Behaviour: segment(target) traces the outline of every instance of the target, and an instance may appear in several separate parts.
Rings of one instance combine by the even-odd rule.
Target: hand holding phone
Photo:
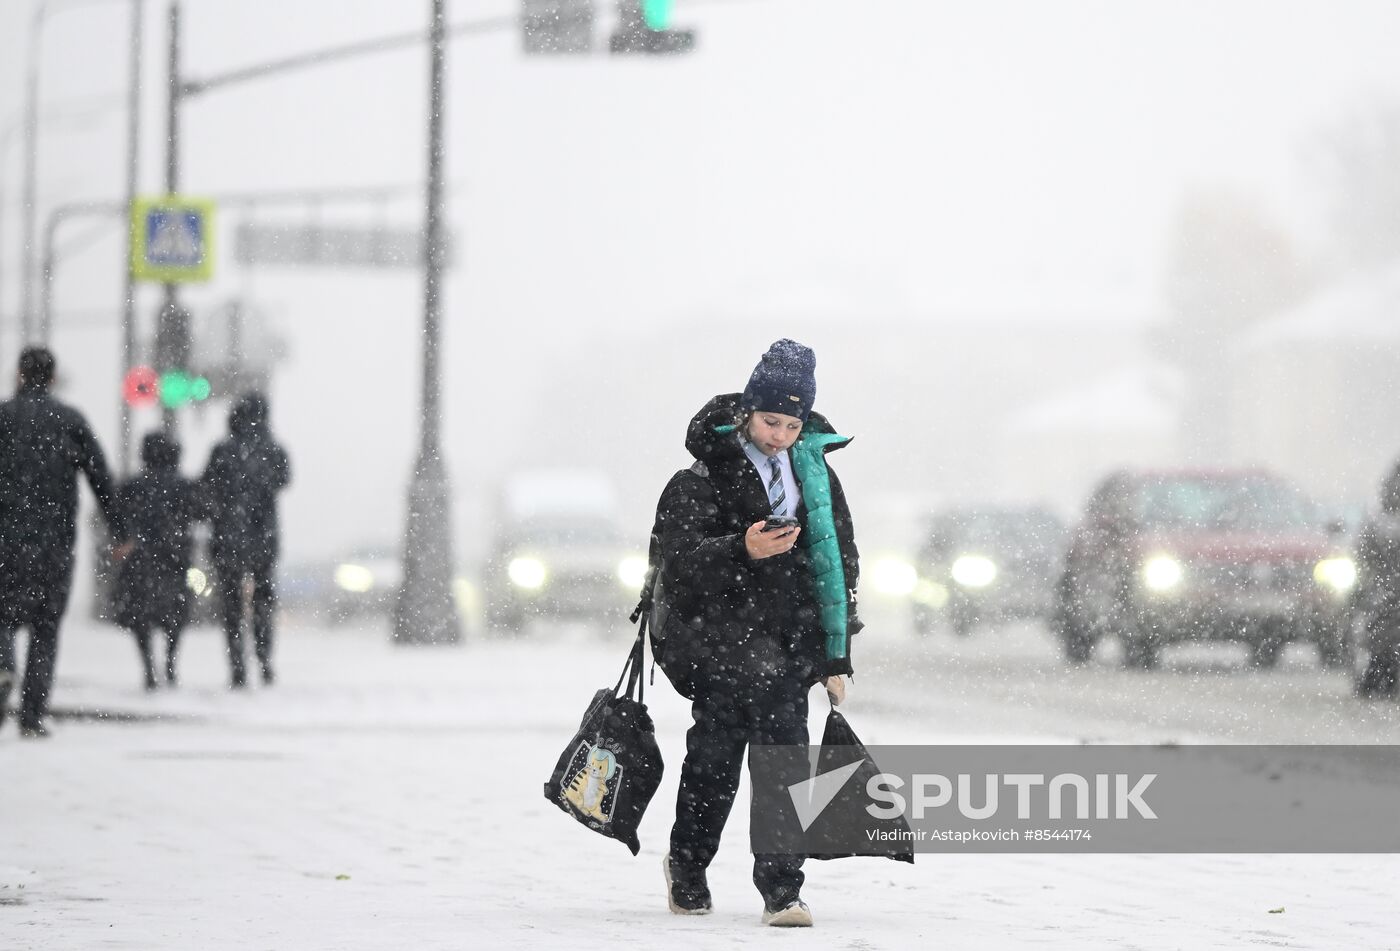
[[[750,559],[757,560],[783,554],[791,550],[802,530],[796,519],[773,516],[765,520],[753,522],[745,532],[744,541],[746,551]]]

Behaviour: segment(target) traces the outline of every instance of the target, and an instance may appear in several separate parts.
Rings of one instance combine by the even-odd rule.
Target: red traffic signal
[[[123,396],[126,403],[133,407],[142,407],[154,405],[159,396],[159,375],[149,366],[138,366],[133,368],[126,374],[123,385]]]

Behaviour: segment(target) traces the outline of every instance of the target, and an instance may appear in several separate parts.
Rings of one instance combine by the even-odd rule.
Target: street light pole
[[[127,130],[126,209],[129,218],[137,196],[139,163],[141,67],[143,40],[144,0],[131,0],[131,30],[129,44],[129,65]],[[123,268],[124,288],[122,319],[122,350],[120,378],[124,378],[136,361],[135,318],[136,283],[132,263],[136,238],[132,228],[127,228],[127,253]],[[119,475],[124,479],[130,474],[131,410],[127,400],[119,400],[119,442],[117,466]]]
[[[22,198],[24,214],[22,225],[24,242],[21,266],[21,318],[22,336],[25,343],[33,342],[38,322],[34,307],[34,293],[37,210],[38,105],[43,31],[51,7],[56,7],[60,0],[38,0],[31,22],[27,61],[24,118],[25,159]],[[78,0],[70,0],[68,6],[78,5]]]
[[[427,181],[424,235],[424,293],[421,439],[415,468],[410,484],[404,546],[404,576],[395,610],[394,639],[401,643],[441,644],[460,641],[461,629],[453,598],[450,488],[440,449],[440,367],[439,363],[441,291],[444,256],[442,227],[445,24],[444,0],[431,0]]]
[[[42,244],[41,277],[37,308],[38,320],[38,331],[37,342],[43,346],[49,346],[52,332],[53,297],[58,255],[57,236],[60,227],[71,219],[85,217],[99,217],[119,220],[123,210],[122,204],[113,202],[77,202],[57,206],[49,211]]]
[[[179,189],[179,114],[181,93],[180,82],[180,0],[170,0],[168,29],[167,126],[165,189],[167,196],[175,197]],[[177,322],[181,320],[176,284],[168,281],[164,286],[164,302],[157,316],[156,343],[157,370],[162,371],[181,368],[173,365],[173,345]],[[176,434],[177,415],[174,407],[162,405],[162,427],[165,434],[173,438]]]
[[[37,127],[39,65],[43,25],[46,11],[45,3],[41,1],[35,10],[31,25],[29,53],[27,66],[24,123],[25,160],[21,202],[24,213],[22,225],[23,247],[21,266],[21,345],[32,343],[34,331],[33,294],[36,198]]]

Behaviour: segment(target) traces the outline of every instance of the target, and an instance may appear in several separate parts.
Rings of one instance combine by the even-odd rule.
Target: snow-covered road
[[[1394,920],[1400,856],[923,855],[913,867],[872,858],[810,864],[806,896],[818,924],[810,933],[774,933],[758,926],[759,902],[749,879],[745,809],[736,810],[711,876],[716,915],[677,919],[666,911],[660,872],[689,710],[660,680],[649,697],[668,773],[641,830],[640,857],[570,821],[543,799],[539,789],[593,690],[614,680],[626,648],[626,632],[541,631],[526,640],[474,642],[463,648],[396,648],[374,627],[335,630],[289,624],[280,651],[282,681],[275,689],[229,694],[216,635],[205,630],[190,635],[181,690],[148,696],[139,690],[134,646],[120,632],[73,623],[65,633],[54,703],[62,709],[129,713],[125,722],[66,719],[47,743],[19,742],[11,722],[0,734],[0,948],[492,948],[793,946],[871,948],[1277,948],[1400,947]],[[1400,742],[1400,708],[1352,701],[1342,676],[1322,673],[1301,653],[1266,675],[1239,669],[1228,651],[1185,652],[1151,675],[1120,672],[1109,663],[1067,672],[1040,631],[1022,626],[961,642],[894,635],[864,640],[848,715],[867,742],[1057,741]]]

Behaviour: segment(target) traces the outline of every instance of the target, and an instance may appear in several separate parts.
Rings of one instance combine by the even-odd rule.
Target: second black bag
[[[881,772],[843,715],[833,707],[828,715],[818,756],[817,773],[825,773],[851,762],[850,751],[857,751],[863,761],[854,774],[854,781],[848,781],[838,799],[855,795],[854,791],[864,789],[868,781]],[[907,819],[900,816],[887,822],[893,826],[892,831],[903,835],[890,841],[913,842]],[[914,864],[913,851],[888,853],[885,857]],[[824,860],[849,857],[858,853],[837,853],[809,854],[810,858]],[[847,752],[838,754],[839,749],[847,749]]]

